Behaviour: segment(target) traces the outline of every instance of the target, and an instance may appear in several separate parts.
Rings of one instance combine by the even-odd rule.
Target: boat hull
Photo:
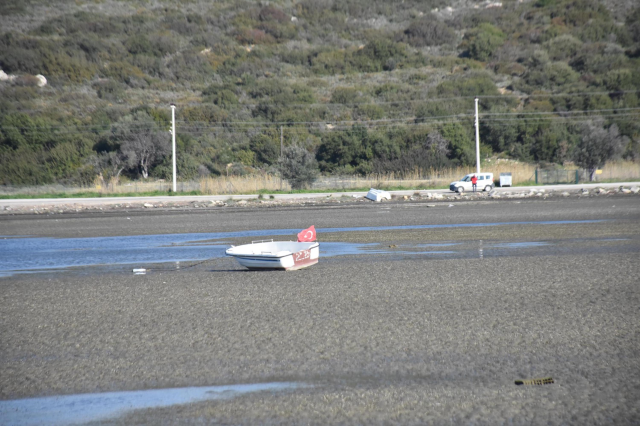
[[[239,264],[249,269],[254,270],[272,269],[281,270],[296,270],[308,267],[317,263],[319,258],[319,243],[315,242],[281,242],[263,242],[248,244],[231,248],[226,250],[226,254],[235,258]]]

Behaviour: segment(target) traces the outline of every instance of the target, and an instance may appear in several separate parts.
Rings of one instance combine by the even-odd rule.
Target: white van
[[[494,184],[493,177],[493,173],[472,173],[465,176],[461,180],[450,183],[450,190],[454,192],[462,193],[465,191],[473,191],[471,179],[475,174],[478,178],[477,185],[477,191],[492,191]]]

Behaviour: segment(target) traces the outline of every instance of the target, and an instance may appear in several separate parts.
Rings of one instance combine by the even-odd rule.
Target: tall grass
[[[278,176],[270,174],[261,174],[259,175],[231,176],[222,176],[214,178],[209,177],[201,179],[199,183],[199,189],[202,194],[230,194],[253,193],[259,193],[267,191],[290,191],[292,187]]]
[[[614,181],[623,179],[624,180],[634,181],[640,179],[640,164],[635,162],[627,161],[619,161],[608,163],[602,168],[602,173],[596,176],[599,181]]]

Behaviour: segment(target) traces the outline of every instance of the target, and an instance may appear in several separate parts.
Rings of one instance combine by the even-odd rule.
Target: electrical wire
[[[614,95],[618,95],[640,93],[640,90],[624,90],[622,91],[575,92],[573,93],[550,93],[518,94],[512,93],[501,95],[454,96],[452,97],[433,97],[425,99],[416,99],[392,101],[370,101],[354,103],[303,103],[299,104],[265,103],[237,104],[236,107],[247,107],[254,108],[258,106],[287,107],[308,107],[331,106],[354,107],[368,105],[396,105],[432,102],[437,102],[474,99],[502,99],[507,100],[533,98],[583,97],[587,96]],[[214,103],[206,102],[199,102],[197,103],[177,104],[178,107],[214,106]],[[131,109],[140,108],[142,105],[110,105],[108,109]],[[47,111],[48,107],[43,109],[17,110],[22,113]],[[147,107],[155,108],[152,105]],[[101,109],[96,107],[93,109]]]

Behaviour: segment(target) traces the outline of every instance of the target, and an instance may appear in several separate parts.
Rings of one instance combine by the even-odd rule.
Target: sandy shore
[[[470,220],[568,219],[606,219],[602,223],[566,225],[507,225],[491,229],[472,228],[447,231],[328,233],[323,240],[377,242],[382,246],[446,240],[466,243],[476,251],[480,240],[553,242],[550,252],[526,250],[503,256],[430,259],[392,252],[326,258],[312,268],[294,272],[247,272],[227,257],[179,272],[157,271],[137,277],[124,268],[98,273],[91,268],[54,274],[22,275],[1,279],[0,394],[1,399],[78,393],[282,381],[309,384],[307,388],[281,392],[267,391],[235,398],[160,409],[143,410],[102,424],[337,424],[511,423],[516,424],[637,424],[640,419],[640,309],[640,256],[640,209],[636,198],[612,203],[583,200],[576,204],[538,202],[525,205],[474,204],[461,210],[443,208],[438,212],[422,207],[405,207],[385,214],[383,207],[318,210],[307,214],[325,223],[445,223]],[[99,231],[113,225],[114,218],[98,217],[58,222],[34,219],[11,223],[15,233],[72,235],[76,227],[89,236],[92,223]],[[284,211],[265,213],[256,223],[268,223],[275,229],[299,225]],[[192,215],[193,226],[219,219],[211,228],[234,228],[234,218]],[[514,385],[514,380],[552,376],[555,384],[535,387]],[[158,229],[169,229],[169,223],[159,216],[148,219]],[[119,230],[139,229],[132,223]]]

